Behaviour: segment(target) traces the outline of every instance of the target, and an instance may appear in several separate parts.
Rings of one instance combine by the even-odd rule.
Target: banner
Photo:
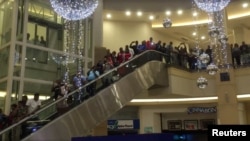
[[[125,130],[132,129],[130,130],[135,129],[139,129],[139,119],[134,119],[136,120],[108,120],[107,122],[108,130],[120,130],[127,129]]]
[[[213,107],[189,107],[187,110],[188,114],[203,113],[216,113],[217,112],[217,108],[215,106]]]

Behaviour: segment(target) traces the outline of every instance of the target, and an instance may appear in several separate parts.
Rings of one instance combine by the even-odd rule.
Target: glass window
[[[61,24],[62,22],[62,18],[55,13],[57,12],[54,12],[54,11],[51,7],[50,3],[47,1],[42,1],[44,2],[40,1],[38,2],[34,0],[35,1],[30,1],[29,6],[29,10],[28,8],[29,14],[29,18],[34,17],[48,21],[55,23],[57,23]]]
[[[66,66],[69,70],[69,76],[75,74],[77,71],[77,66],[76,59],[71,59],[67,61],[67,59],[64,53],[62,51],[62,54],[45,51],[36,49],[35,48],[27,47],[26,59],[25,76],[25,77],[30,78],[36,79],[49,81],[53,81],[57,79],[63,79],[66,71]],[[66,65],[68,62],[67,67]]]
[[[27,29],[27,35],[28,33],[27,38],[27,43],[35,44],[34,43],[35,36],[36,34],[36,29],[35,31],[36,27],[36,24],[34,23],[28,22]]]
[[[13,15],[13,2],[11,1],[7,1],[1,4],[3,5],[0,5],[0,21],[4,21],[5,22],[0,22],[0,45],[1,45],[5,44],[9,42],[11,37],[11,24],[9,23],[12,23],[12,18],[11,18]]]
[[[21,61],[22,57],[21,59],[22,55],[22,46],[18,45],[17,44],[15,48],[14,59],[14,70],[13,75],[16,76],[20,76],[21,68]]]
[[[0,78],[7,77],[8,71],[9,62],[8,64],[9,60],[9,52],[10,48],[8,45],[8,47],[1,49],[0,50],[0,67],[1,69],[0,74]]]
[[[12,90],[11,99],[11,103],[14,103],[18,101],[18,97],[19,97],[18,93],[19,89],[20,81],[14,80],[12,82]]]
[[[23,31],[24,25],[23,27],[24,23],[26,24],[26,21],[25,23],[24,20],[24,11],[25,13],[24,2],[26,1],[20,0],[19,0],[18,5],[19,3],[18,9],[18,13],[17,17],[18,15],[17,22],[17,27],[16,25],[17,29],[16,33],[17,35],[17,40],[20,41],[24,38],[22,37],[26,37],[24,36],[23,35]]]
[[[51,92],[51,88],[53,83],[51,81],[51,85],[50,83],[46,84],[42,84],[37,82],[24,82],[24,90],[23,94],[28,96],[29,99],[33,98],[34,93],[38,93],[36,92],[40,93],[40,100],[44,100],[50,98],[51,95],[52,97]]]
[[[6,94],[7,82],[5,81],[6,82],[1,82],[0,85],[0,109],[1,107],[4,111],[4,109],[5,98]]]

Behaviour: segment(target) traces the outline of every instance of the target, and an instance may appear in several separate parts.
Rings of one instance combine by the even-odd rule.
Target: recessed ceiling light
[[[179,15],[180,15],[184,12],[182,10],[178,10],[177,13]]]
[[[109,20],[112,16],[111,14],[107,14],[106,16]]]
[[[129,11],[127,11],[125,12],[126,16],[130,16],[131,14],[131,12]]]
[[[166,15],[169,16],[171,15],[171,11],[166,11]]]
[[[193,12],[193,16],[195,17],[199,14],[197,12]]]
[[[149,17],[150,20],[153,20],[154,18],[153,14],[152,16],[151,14]]]
[[[243,8],[247,8],[248,7],[248,3],[243,3],[242,6]]]
[[[142,12],[140,11],[138,11],[137,14],[137,16],[142,16]]]
[[[201,39],[204,40],[205,38],[205,36],[201,36]]]
[[[195,36],[198,34],[195,32],[193,32],[192,35]]]

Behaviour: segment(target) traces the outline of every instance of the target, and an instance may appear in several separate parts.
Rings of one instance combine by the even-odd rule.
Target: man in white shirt
[[[41,105],[41,101],[39,99],[39,93],[35,93],[34,95],[34,99],[29,99],[26,103],[26,105],[28,109],[28,115],[34,114],[34,113],[40,109]]]

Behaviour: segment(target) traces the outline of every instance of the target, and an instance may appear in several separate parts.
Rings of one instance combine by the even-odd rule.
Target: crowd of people
[[[103,58],[103,60],[99,60],[88,72],[86,76],[81,72],[83,71],[78,71],[72,79],[72,87],[70,87],[61,80],[56,82],[52,89],[54,93],[55,91],[54,99],[67,96],[65,89],[67,92],[78,89],[80,90],[67,100],[71,102],[62,102],[61,104],[67,105],[74,102],[78,103],[83,101],[85,99],[94,95],[96,90],[96,82],[91,83],[86,89],[79,89],[81,87],[97,78],[101,75],[116,67],[125,62],[131,59],[135,56],[147,50],[155,50],[167,55],[165,57],[166,64],[171,64],[185,68],[191,70],[206,69],[207,65],[213,62],[213,51],[211,46],[209,45],[205,48],[188,48],[185,43],[181,43],[177,46],[174,46],[172,40],[168,44],[160,40],[156,43],[151,36],[148,40],[144,40],[140,43],[136,40],[131,42],[123,47],[120,47],[118,51],[112,51],[109,49],[106,50],[106,54]],[[237,47],[237,44],[231,45],[232,49],[232,53],[234,65],[242,65],[242,61],[238,64],[240,58],[246,59],[245,55],[247,50],[250,50],[250,48],[243,41],[242,45]],[[110,73],[106,75],[102,78],[102,87],[106,87],[112,83],[122,75],[122,70],[116,72]],[[203,62],[200,58],[205,56],[207,56],[207,61]],[[63,92],[56,92],[54,88],[59,88],[57,89]],[[242,57],[235,57],[235,54],[239,55]],[[237,49],[237,53],[235,53]]]
[[[89,97],[93,96],[96,92],[96,87],[97,83],[93,81],[101,75],[116,67],[125,62],[131,59],[135,56],[147,50],[155,50],[165,54],[165,60],[167,64],[173,64],[179,66],[184,67],[191,70],[201,69],[205,69],[207,65],[213,61],[212,54],[213,53],[212,49],[209,44],[206,49],[188,48],[185,43],[181,43],[177,46],[173,47],[173,42],[171,41],[167,44],[161,41],[155,42],[151,36],[148,40],[143,40],[140,44],[137,40],[131,42],[123,47],[120,47],[118,52],[114,51],[106,50],[106,54],[103,58],[103,60],[99,60],[93,67],[91,67],[86,76],[83,74],[82,70],[78,70],[71,82],[73,84],[68,84],[63,80],[59,79],[54,81],[51,90],[53,94],[52,99],[56,100],[63,97],[68,97],[62,101],[57,103],[58,108],[61,109],[69,107],[69,105],[76,105],[80,103]],[[11,104],[11,112],[6,116],[0,108],[0,130],[14,123],[16,123],[25,117],[33,114],[39,109],[41,105],[41,101],[39,99],[39,94],[35,93],[33,99],[28,99],[27,96],[23,96],[21,101],[16,104]],[[242,45],[235,44],[231,44],[232,54],[232,61],[234,66],[240,66],[244,64],[250,63],[249,61],[250,55],[249,56],[250,48],[243,40]],[[108,86],[116,80],[119,79],[119,75],[122,75],[122,72],[117,71],[106,75],[101,79],[102,87],[104,88]],[[210,58],[206,63],[200,61],[200,56],[205,54]],[[77,90],[78,91],[71,96],[67,96],[69,92]],[[91,82],[85,89],[79,89],[83,86]]]
[[[11,104],[10,113],[7,115],[3,113],[2,109],[0,109],[0,130],[2,130],[13,124],[17,123],[21,120],[28,116],[32,115],[31,119],[28,120],[38,120],[38,116],[33,114],[38,111],[40,109],[41,105],[41,101],[39,98],[39,93],[35,93],[34,96],[34,98],[28,99],[28,97],[26,96],[22,96],[22,100],[21,100],[16,103]],[[25,134],[26,130],[25,131],[26,125],[21,125],[22,127],[17,131],[19,132],[15,131],[18,135],[14,135],[12,136],[11,133],[15,134],[14,133],[14,132],[10,132],[9,137],[10,138],[14,138],[12,137],[18,138],[19,138]]]

